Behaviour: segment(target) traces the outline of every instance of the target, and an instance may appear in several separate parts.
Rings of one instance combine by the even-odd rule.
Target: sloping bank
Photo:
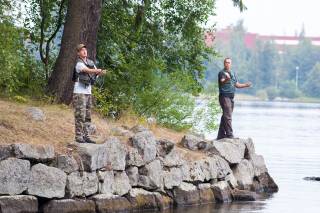
[[[0,213],[38,212],[53,213],[75,212],[79,213],[92,212],[109,212],[143,210],[162,210],[176,206],[203,204],[213,202],[229,202],[255,200],[262,194],[278,192],[278,187],[268,173],[263,157],[255,153],[254,145],[251,139],[241,139],[213,141],[207,141],[192,135],[185,135],[179,145],[166,140],[157,140],[150,130],[138,126],[125,133],[131,135],[128,143],[121,142],[115,137],[109,139],[103,144],[87,144],[73,145],[68,154],[56,154],[52,146],[35,146],[27,144],[0,145]]]

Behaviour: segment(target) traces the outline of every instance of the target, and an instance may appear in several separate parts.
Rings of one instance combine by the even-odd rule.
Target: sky
[[[297,32],[299,33],[304,25],[306,36],[313,36],[320,37],[320,0],[243,0],[248,9],[240,14],[239,9],[234,7],[231,0],[216,0],[216,16],[210,18],[209,24],[217,22],[217,28],[220,29],[232,24],[235,25],[239,19],[244,19],[244,25],[249,32],[262,34],[265,35],[293,35]]]

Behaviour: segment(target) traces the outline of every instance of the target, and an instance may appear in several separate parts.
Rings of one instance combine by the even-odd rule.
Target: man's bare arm
[[[93,69],[85,67],[86,68],[84,68],[80,71],[90,74],[98,74],[98,75],[102,73],[102,70],[100,69]]]
[[[227,83],[231,78],[229,74],[227,73],[226,72],[225,77],[221,78],[220,81],[222,83]]]
[[[245,83],[241,83],[237,82],[235,85],[236,88],[244,88],[251,87],[252,83],[250,82]]]

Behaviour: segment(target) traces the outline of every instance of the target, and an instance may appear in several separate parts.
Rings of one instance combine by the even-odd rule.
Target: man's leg
[[[224,126],[224,118],[222,114],[221,118],[218,132],[217,140],[221,139],[226,137],[226,134]],[[222,109],[223,110],[224,110],[223,103],[223,97],[221,96],[219,96],[219,102]]]
[[[88,94],[86,94],[85,97],[85,117],[84,134],[84,138],[87,143],[96,143],[90,139],[89,134],[89,127],[91,123],[91,116],[92,100],[92,95]]]
[[[74,112],[75,120],[75,138],[76,142],[84,142],[83,136],[84,134],[85,113],[84,98],[84,94],[74,94],[73,97]]]
[[[232,121],[232,114],[234,105],[233,102],[233,98],[225,97],[224,98],[224,106],[225,108],[223,112],[224,122],[224,126],[226,133],[226,137],[231,138],[235,137],[233,136]]]

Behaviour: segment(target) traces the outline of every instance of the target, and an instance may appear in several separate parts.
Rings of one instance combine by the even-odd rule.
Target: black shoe
[[[85,138],[85,143],[90,143],[95,144],[97,143],[89,138]]]

